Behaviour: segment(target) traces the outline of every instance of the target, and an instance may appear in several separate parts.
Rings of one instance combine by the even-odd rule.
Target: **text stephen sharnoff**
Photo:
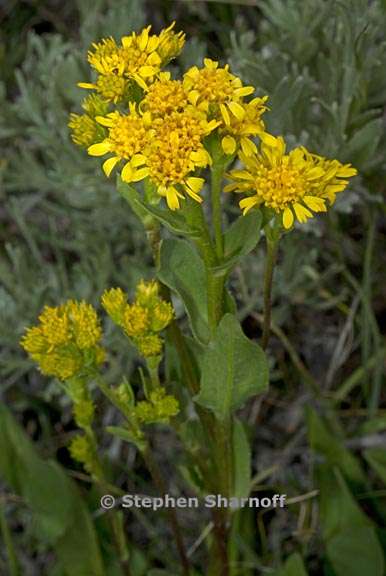
[[[124,508],[145,508],[155,510],[166,508],[198,508],[202,506],[206,508],[235,508],[235,509],[247,507],[254,508],[274,508],[278,507],[283,508],[285,505],[286,495],[282,494],[276,494],[270,497],[266,496],[259,498],[255,497],[241,498],[233,497],[227,498],[219,494],[210,494],[200,499],[197,497],[184,497],[182,496],[176,497],[166,494],[161,497],[153,497],[141,495],[127,494],[121,498],[121,506]]]

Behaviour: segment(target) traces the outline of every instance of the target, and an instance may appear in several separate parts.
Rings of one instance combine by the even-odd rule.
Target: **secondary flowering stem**
[[[274,270],[277,258],[278,246],[278,239],[266,236],[267,251],[266,256],[266,261],[264,277],[264,308],[263,331],[261,345],[263,349],[266,349],[270,336],[271,319],[272,299],[272,286]]]

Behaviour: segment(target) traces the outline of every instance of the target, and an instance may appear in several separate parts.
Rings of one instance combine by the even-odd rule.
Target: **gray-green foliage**
[[[267,125],[272,132],[290,137],[290,143],[300,142],[316,152],[351,162],[361,171],[367,174],[384,165],[382,150],[385,140],[382,118],[382,112],[386,97],[386,80],[383,72],[386,65],[386,9],[381,1],[353,0],[310,0],[303,2],[280,0],[260,0],[258,4],[265,18],[256,34],[249,31],[240,35],[234,33],[230,55],[233,69],[242,74],[245,81],[259,87],[262,93],[267,93],[270,97],[269,104],[274,113],[266,115]]]
[[[0,135],[2,154],[0,169],[0,196],[4,225],[0,233],[2,244],[0,251],[0,361],[4,388],[13,385],[30,366],[18,347],[18,340],[24,327],[34,321],[43,304],[55,305],[69,297],[84,298],[96,304],[104,287],[118,284],[129,288],[148,271],[150,261],[142,228],[115,190],[115,183],[104,178],[101,174],[98,161],[91,158],[71,142],[67,126],[69,111],[81,111],[80,103],[86,92],[76,86],[77,81],[87,80],[86,52],[91,41],[110,34],[120,36],[144,24],[143,4],[137,0],[110,3],[99,0],[95,2],[79,1],[80,21],[80,44],[55,34],[39,36],[31,32],[27,35],[23,65],[15,73],[17,96],[12,99],[6,97],[6,85],[0,85]]]

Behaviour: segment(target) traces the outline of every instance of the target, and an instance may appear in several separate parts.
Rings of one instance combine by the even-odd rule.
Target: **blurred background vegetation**
[[[40,376],[17,344],[24,327],[34,322],[43,304],[56,304],[70,297],[84,298],[96,304],[105,286],[120,285],[131,289],[141,277],[151,277],[152,263],[142,226],[117,194],[113,183],[101,177],[99,163],[71,143],[67,126],[69,111],[79,111],[83,93],[75,83],[89,80],[86,53],[91,42],[110,35],[117,38],[150,22],[157,31],[174,20],[187,36],[187,45],[175,68],[199,64],[205,54],[226,63],[261,95],[268,94],[271,113],[265,115],[268,131],[285,136],[291,147],[302,143],[312,151],[353,163],[360,173],[349,190],[339,198],[333,211],[296,229],[283,241],[275,283],[270,392],[246,410],[253,447],[253,463],[257,486],[264,480],[264,490],[287,493],[294,501],[281,514],[244,512],[238,544],[243,560],[235,574],[301,575],[296,555],[282,567],[285,557],[299,550],[309,575],[344,576],[382,576],[385,548],[386,417],[384,384],[386,307],[385,132],[386,94],[386,2],[379,0],[277,0],[211,1],[127,0],[5,1],[0,6],[0,395],[43,457],[58,460],[77,481],[94,511],[98,507],[65,447],[74,427],[69,408],[56,383]],[[52,538],[40,538],[31,509],[37,494],[18,496],[21,480],[12,482],[6,451],[14,421],[4,412],[0,445],[0,475],[6,479],[1,493],[3,538],[12,531],[12,544],[25,576],[68,574],[52,553]],[[245,332],[252,338],[260,337],[263,246],[246,258],[231,280],[231,289],[238,302]],[[174,574],[162,571],[166,561],[173,562],[173,552],[159,547],[167,536],[162,519],[134,518],[130,513],[126,519],[137,561],[135,576],[148,573],[148,561],[160,567],[153,574]],[[148,480],[131,449],[108,437],[102,439],[114,485],[146,492]],[[133,352],[105,326],[112,354],[107,377],[113,382],[123,363],[130,377],[137,361]],[[162,467],[177,448],[175,439],[160,428],[153,436]],[[196,542],[200,534],[200,519],[182,518],[198,569],[205,558]],[[101,426],[115,422],[114,410],[100,410]],[[227,214],[231,220],[238,210],[230,197],[226,197]],[[0,574],[7,574],[5,546],[0,553]],[[172,478],[176,491],[185,489],[180,478]],[[103,522],[97,519],[99,537],[103,539]],[[112,561],[110,574],[120,574]],[[128,485],[124,471],[132,468]],[[334,516],[333,504],[342,517]]]

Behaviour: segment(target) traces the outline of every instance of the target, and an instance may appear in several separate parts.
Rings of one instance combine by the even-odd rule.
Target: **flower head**
[[[82,107],[88,115],[94,118],[97,116],[102,116],[107,114],[109,106],[109,103],[97,94],[90,94],[85,98],[83,99],[82,103]]]
[[[188,103],[187,96],[181,81],[177,80],[172,80],[169,72],[161,72],[154,83],[150,85],[140,105],[141,110],[150,112],[153,118],[159,116],[163,116],[174,111],[183,111]]]
[[[108,128],[108,135],[103,141],[88,148],[88,153],[93,156],[101,156],[109,153],[114,155],[106,160],[103,165],[103,170],[108,177],[114,168],[121,160],[125,162],[121,175],[122,180],[127,182],[138,181],[144,178],[148,175],[148,170],[144,165],[146,162],[145,152],[148,144],[149,134],[146,121],[147,115],[140,116],[138,113],[134,104],[130,104],[129,114],[125,115],[121,114],[117,111],[111,113],[104,117],[97,117],[98,122]]]
[[[334,202],[336,193],[344,190],[349,182],[345,179],[353,176],[358,172],[349,164],[343,165],[337,160],[330,160],[310,153],[303,147],[296,148],[287,154],[285,152],[285,144],[283,138],[270,137],[269,142],[262,142],[260,151],[250,156],[240,153],[240,158],[245,165],[244,169],[232,171],[229,176],[235,182],[225,187],[225,191],[249,192],[253,194],[240,201],[240,206],[245,214],[254,206],[264,206],[282,215],[282,221],[285,228],[291,228],[295,218],[300,222],[304,222],[313,216],[313,212],[323,212],[327,210],[326,201]]]
[[[52,307],[46,306],[39,317],[39,325],[29,328],[21,340],[21,344],[31,358],[37,362],[43,374],[59,377],[60,380],[66,380],[80,373],[85,369],[101,364],[104,360],[104,352],[99,343],[102,337],[102,333],[97,315],[92,306],[83,301],[79,302],[70,300],[58,307]]]
[[[86,114],[79,115],[71,112],[68,125],[71,131],[71,137],[74,143],[82,147],[86,148],[99,141],[103,140],[104,136],[104,130],[93,118]]]
[[[236,76],[230,73],[228,64],[222,68],[218,66],[218,63],[207,58],[204,61],[204,68],[193,67],[184,74],[184,87],[188,94],[189,99],[191,103],[208,113],[210,118],[214,118],[221,121],[224,125],[229,126],[233,117],[239,120],[243,119],[245,112],[240,103],[244,97],[250,95],[254,92],[254,88],[250,86],[243,86],[242,81]]]
[[[125,333],[133,342],[138,349],[142,356],[147,357],[157,356],[161,354],[163,341],[158,334],[172,321],[174,314],[171,304],[161,299],[158,293],[158,284],[153,281],[147,282],[141,281],[137,287],[135,300],[131,304],[127,300],[127,295],[119,288],[115,288],[105,291],[102,297],[102,304],[105,309],[114,322],[123,329]]]
[[[111,288],[110,290],[105,290],[102,296],[101,300],[103,308],[104,308],[113,321],[113,322],[121,326],[123,319],[123,315],[127,305],[127,297],[121,288]]]
[[[185,34],[181,31],[177,33],[173,30],[175,23],[174,21],[168,28],[162,30],[159,36],[159,42],[158,46],[157,51],[161,59],[162,65],[166,65],[169,61],[178,56],[182,50],[185,43]]]
[[[225,154],[233,154],[240,147],[241,151],[247,156],[254,154],[257,150],[256,146],[252,139],[256,136],[260,136],[261,140],[268,135],[265,134],[265,126],[261,117],[267,109],[266,103],[268,96],[260,98],[255,98],[248,102],[241,102],[240,105],[244,112],[239,112],[239,118],[232,114],[229,118],[230,122],[222,126],[219,131],[222,137],[222,147]]]
[[[121,44],[117,44],[113,38],[107,38],[98,43],[93,43],[88,53],[88,61],[99,75],[95,83],[78,83],[81,88],[96,90],[106,100],[116,103],[125,99],[129,100],[130,92],[129,93],[130,83],[134,82],[145,91],[165,64],[178,55],[184,44],[184,34],[173,32],[174,23],[166,29],[162,30],[159,35],[150,34],[151,25],[144,29],[139,33],[133,32],[129,35],[122,37]]]
[[[182,112],[173,112],[163,118],[157,118],[152,122],[153,133],[147,155],[147,164],[151,181],[156,185],[158,193],[165,198],[170,209],[174,210],[180,207],[179,201],[186,193],[198,202],[202,201],[199,193],[203,186],[205,180],[194,175],[195,170],[206,166],[211,163],[211,159],[203,144],[203,140],[217,125],[216,121],[208,121],[205,115],[192,107],[188,107]]]

